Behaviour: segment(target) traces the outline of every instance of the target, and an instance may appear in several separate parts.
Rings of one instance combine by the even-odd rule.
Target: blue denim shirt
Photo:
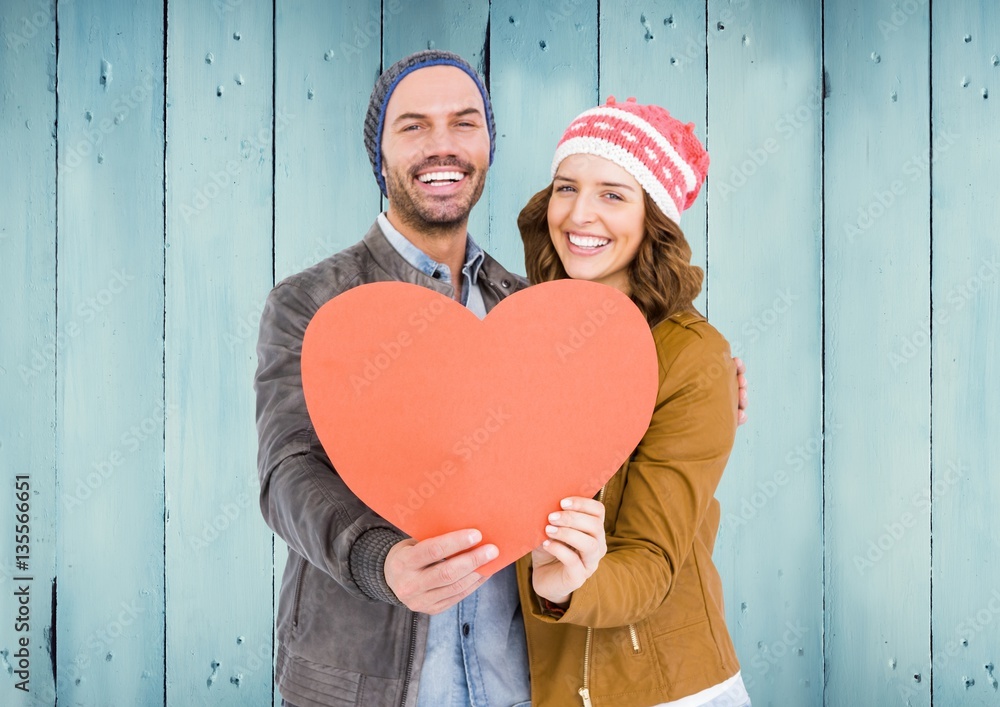
[[[377,218],[378,223],[389,242],[403,258],[415,268],[433,278],[454,286],[452,275],[449,267],[432,259],[403,236],[389,221],[385,213],[381,213]],[[485,257],[484,250],[467,234],[465,261],[462,270],[462,285],[460,302],[481,319],[485,317],[486,311],[478,281],[479,272]]]
[[[418,693],[418,707],[509,707],[530,704],[530,689],[525,635],[514,564],[492,575],[477,591],[442,613],[431,616],[425,658],[421,668]],[[452,284],[450,268],[428,257],[393,227],[383,213],[378,216],[378,223],[392,246],[415,268],[436,279]],[[468,236],[460,302],[481,319],[486,313],[478,281],[479,272],[485,252]]]

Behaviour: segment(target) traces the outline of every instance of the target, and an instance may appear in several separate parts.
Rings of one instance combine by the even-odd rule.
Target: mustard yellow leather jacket
[[[517,570],[527,638],[533,707],[593,706],[647,707],[694,694],[734,676],[740,668],[725,624],[721,581],[711,558],[720,520],[720,506],[714,495],[733,446],[736,428],[737,390],[735,371],[727,341],[700,314],[683,312],[656,325],[652,330],[660,362],[659,391],[650,426],[634,453],[607,484],[599,496],[606,507],[607,553],[594,574],[573,595],[563,616],[548,614],[531,588],[530,555],[519,560]]]

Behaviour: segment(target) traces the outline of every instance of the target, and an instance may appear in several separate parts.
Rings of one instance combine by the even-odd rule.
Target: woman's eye
[[[615,193],[608,193],[604,196],[612,200],[620,201],[624,201],[623,200],[621,196]]]

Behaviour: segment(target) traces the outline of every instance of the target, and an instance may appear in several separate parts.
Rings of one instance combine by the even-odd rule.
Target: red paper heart
[[[632,452],[649,425],[658,387],[658,365],[650,328],[628,297],[607,285],[563,279],[534,286],[506,298],[482,321],[454,300],[426,288],[394,282],[368,284],[344,292],[320,308],[305,331],[302,354],[302,376],[307,408],[320,440],[345,484],[370,508],[414,538],[421,539],[464,528],[476,528],[500,549],[500,556],[480,570],[488,576],[543,542],[546,517],[568,495],[593,496]]]

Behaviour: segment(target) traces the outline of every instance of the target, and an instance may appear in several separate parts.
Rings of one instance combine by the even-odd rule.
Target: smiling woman
[[[561,162],[553,181],[552,194],[548,201],[548,219],[551,241],[568,276],[575,279],[585,279],[610,285],[627,293],[630,288],[626,270],[637,254],[643,236],[645,211],[642,187],[623,167],[603,158],[585,154],[573,154]]]
[[[697,196],[708,168],[708,156],[689,125],[683,125],[660,107],[611,100],[606,105],[583,113],[566,130],[552,163],[553,184],[533,196],[518,218],[531,282],[570,278],[600,282],[628,294],[651,326],[660,365],[659,393],[650,425],[639,445],[596,498],[576,500],[549,516],[548,542],[517,564],[529,651],[533,703],[540,707],[593,702],[629,707],[705,707],[750,705],[725,620],[720,577],[711,560],[721,512],[715,494],[734,441],[736,388],[728,342],[692,306],[702,283],[702,270],[690,264],[691,250],[677,222]],[[720,376],[707,373],[721,362]]]

